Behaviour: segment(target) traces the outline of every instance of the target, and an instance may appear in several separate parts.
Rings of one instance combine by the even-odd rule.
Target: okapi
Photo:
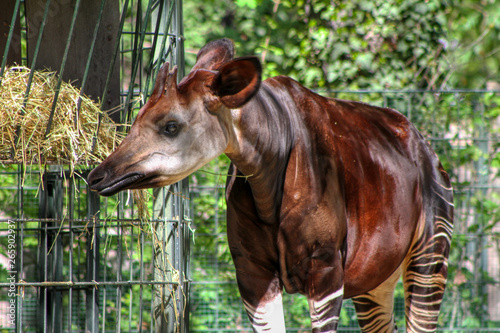
[[[126,189],[140,189],[169,185],[186,177],[224,152],[231,160],[226,187],[228,241],[234,262],[239,290],[254,332],[285,332],[281,292],[304,294],[308,300],[313,332],[336,332],[343,299],[352,298],[362,332],[397,332],[393,314],[394,288],[401,275],[404,283],[407,332],[435,332],[447,276],[447,263],[453,226],[453,196],[449,178],[432,149],[413,125],[401,114],[391,109],[371,106],[363,103],[327,98],[310,91],[289,77],[279,76],[261,81],[261,64],[255,56],[235,58],[232,40],[223,39],[209,43],[199,51],[196,63],[190,73],[176,84],[176,67],[170,73],[168,63],[161,68],[152,95],[140,111],[127,136],[115,151],[89,174],[88,181],[92,189],[105,197]]]

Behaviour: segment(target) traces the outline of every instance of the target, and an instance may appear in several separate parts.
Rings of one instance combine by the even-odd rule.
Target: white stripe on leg
[[[314,330],[318,330],[321,332],[332,332],[327,327],[332,325],[337,326],[340,317],[331,314],[332,308],[332,302],[339,299],[339,297],[341,302],[344,292],[343,286],[342,288],[318,301],[310,300],[309,301],[310,312],[312,328]],[[340,309],[340,304],[338,306]]]
[[[286,333],[283,312],[282,297],[280,293],[271,301],[260,304],[256,307],[253,306],[243,299],[244,306],[251,321],[254,332],[258,333],[263,332]]]

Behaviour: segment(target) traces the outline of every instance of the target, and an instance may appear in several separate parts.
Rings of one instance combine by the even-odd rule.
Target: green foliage
[[[429,0],[424,2],[419,0],[333,1],[322,0],[313,2],[300,0],[285,0],[274,2],[270,0],[223,0],[216,3],[212,0],[198,2],[185,1],[186,45],[189,53],[193,54],[209,40],[224,37],[232,38],[236,42],[239,55],[260,54],[264,62],[264,76],[289,75],[311,88],[325,87],[333,89],[398,89],[458,87],[463,88],[485,88],[487,82],[498,91],[500,60],[498,42],[500,38],[500,0],[479,1],[471,0]],[[187,61],[192,65],[195,59],[192,54]]]
[[[446,75],[449,79],[448,86],[473,88],[473,89],[490,87],[498,91],[500,87],[500,49],[498,41],[500,40],[500,1],[496,0],[479,1],[473,0],[447,0],[448,6],[446,17],[446,27],[448,32],[447,45],[449,50],[446,62],[449,66],[449,71]]]
[[[221,1],[218,6],[218,13],[212,13],[208,2],[194,8],[187,2],[189,10],[185,16],[187,23],[194,17],[203,24],[186,30],[188,48],[199,48],[206,41],[224,36],[232,38],[236,43],[239,54],[260,54],[264,61],[265,75],[270,76],[281,74],[290,75],[311,88],[325,87],[341,89],[351,88],[393,89],[427,87],[434,84],[439,76],[439,59],[445,54],[443,44],[445,37],[443,26],[446,8],[442,2],[437,0],[423,2],[416,0],[403,2],[398,0],[384,1],[317,1],[312,4],[306,1],[292,0],[276,2],[260,0],[255,8],[248,6],[247,1]],[[199,28],[209,30],[209,34],[200,34]]]

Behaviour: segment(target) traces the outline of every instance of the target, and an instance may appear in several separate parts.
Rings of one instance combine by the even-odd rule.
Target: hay
[[[46,137],[45,133],[48,125],[58,79],[54,72],[44,71],[35,71],[28,98],[24,98],[31,69],[24,67],[11,67],[6,69],[5,73],[1,79],[0,94],[0,163],[21,163],[25,165],[42,164],[69,164],[74,171],[75,165],[87,165],[99,163],[113,151],[122,139],[123,135],[117,132],[116,127],[107,114],[102,112],[94,101],[85,96],[80,96],[79,89],[66,82],[62,82],[50,132]],[[94,150],[93,141],[97,127],[99,115],[102,116],[101,126]],[[81,100],[81,106],[79,114],[77,114],[79,97]]]
[[[44,71],[36,71],[33,76],[28,99],[24,98],[31,69],[24,67],[9,67],[1,79],[0,92],[0,164],[21,164],[25,166],[39,165],[41,175],[43,175],[46,164],[70,165],[71,174],[75,171],[75,167],[87,167],[93,164],[98,164],[114,151],[125,135],[117,131],[117,125],[99,107],[95,102],[86,96],[80,96],[80,90],[69,83],[62,81],[49,135],[45,135],[47,129],[57,85],[58,78],[54,72]],[[139,219],[144,220],[149,218],[149,213],[147,205],[150,196],[146,189],[133,191],[135,201],[138,206]],[[102,117],[98,136],[94,146],[94,140],[100,115]],[[77,114],[79,98],[82,106]]]

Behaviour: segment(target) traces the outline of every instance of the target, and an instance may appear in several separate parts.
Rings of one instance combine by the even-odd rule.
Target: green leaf
[[[362,68],[360,69],[368,70],[372,67],[372,63],[374,59],[374,55],[371,53],[363,53],[361,54],[360,54],[356,57],[355,62]]]
[[[235,3],[236,3],[238,7],[247,7],[251,9],[253,9],[257,8],[258,3],[257,0],[236,0]]]

